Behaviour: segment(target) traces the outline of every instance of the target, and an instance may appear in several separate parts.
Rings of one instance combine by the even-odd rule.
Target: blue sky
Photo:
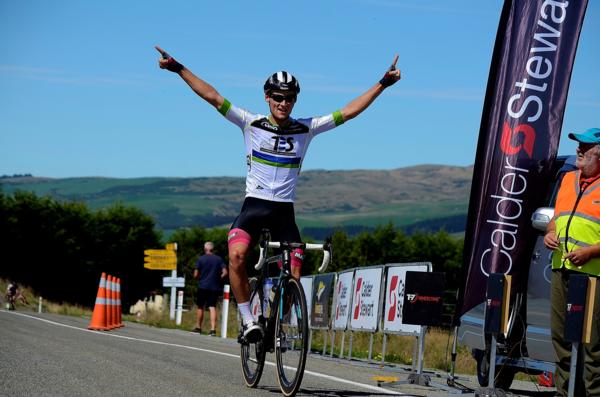
[[[0,1],[0,174],[26,173],[51,177],[94,176],[121,177],[160,176],[244,176],[246,169],[241,131],[191,92],[178,77],[158,68],[154,45],[161,46],[236,105],[260,114],[268,112],[261,88],[269,74],[282,69],[295,74],[303,88],[293,114],[297,118],[331,113],[371,87],[381,76],[397,52],[403,79],[381,95],[374,104],[356,119],[313,140],[302,169],[389,169],[425,163],[467,165],[474,162],[482,105],[502,2],[498,0],[447,1],[409,0],[281,1],[84,1]],[[572,78],[559,153],[571,154],[575,147],[566,137],[566,132],[600,126],[600,1],[590,0]]]

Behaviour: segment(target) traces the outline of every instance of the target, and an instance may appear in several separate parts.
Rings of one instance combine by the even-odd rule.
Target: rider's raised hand
[[[396,54],[391,65],[385,73],[383,77],[379,82],[383,87],[388,87],[394,84],[401,79],[401,74],[400,70],[396,68],[396,64],[398,59],[398,55]]]
[[[159,46],[155,46],[156,50],[161,54],[161,58],[159,60],[159,67],[162,69],[166,69],[170,71],[175,73],[179,73],[183,69],[183,65],[178,62]]]

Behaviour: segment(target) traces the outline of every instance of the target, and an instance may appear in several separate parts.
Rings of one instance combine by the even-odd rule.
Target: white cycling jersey
[[[270,122],[267,116],[252,113],[234,106],[226,98],[219,110],[227,119],[241,128],[244,136],[248,168],[246,180],[246,197],[253,197],[272,201],[285,202],[294,202],[296,185],[302,162],[309,144],[313,137],[321,133],[341,125],[344,121],[340,110],[326,116],[300,119],[290,119],[290,123],[285,127],[280,127]]]

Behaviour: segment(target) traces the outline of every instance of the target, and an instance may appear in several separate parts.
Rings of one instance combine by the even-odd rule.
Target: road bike
[[[250,342],[244,338],[241,331],[238,340],[241,345],[241,363],[244,380],[248,387],[256,387],[260,380],[264,367],[266,352],[275,353],[278,381],[281,391],[286,397],[295,395],[300,387],[307,357],[309,338],[308,316],[305,294],[301,283],[291,275],[291,257],[295,249],[323,251],[323,260],[318,272],[323,272],[327,267],[331,259],[332,249],[331,241],[327,240],[322,244],[283,242],[271,242],[268,230],[263,230],[259,247],[260,253],[259,260],[254,269],[261,270],[258,277],[250,279],[251,303],[252,314],[262,328],[263,338],[256,342]],[[268,278],[268,269],[271,264],[281,264],[279,276],[273,279]],[[268,248],[280,249],[281,253],[267,258]]]

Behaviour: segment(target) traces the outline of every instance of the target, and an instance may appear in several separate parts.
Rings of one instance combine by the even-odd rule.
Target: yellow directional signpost
[[[183,287],[185,284],[185,278],[181,277],[177,278],[177,243],[166,244],[165,249],[149,249],[144,251],[144,267],[153,270],[171,270],[171,277],[167,277],[163,278],[163,287],[171,287],[170,312],[170,318],[175,319],[175,295],[177,287]],[[180,314],[178,322],[180,322]]]
[[[166,249],[162,250],[158,249],[149,249],[144,251],[145,256],[144,259],[144,267],[149,269],[158,270],[177,270],[177,258],[176,251]]]

